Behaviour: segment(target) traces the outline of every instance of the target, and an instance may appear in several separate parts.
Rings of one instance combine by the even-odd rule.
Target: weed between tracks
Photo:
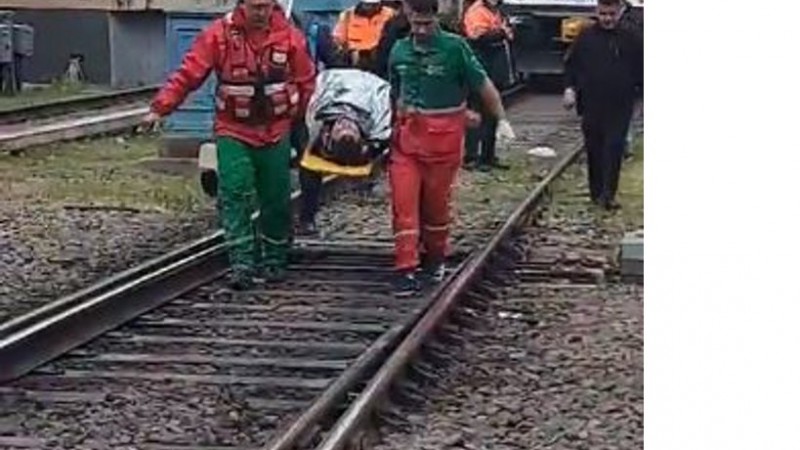
[[[57,83],[46,87],[25,89],[20,93],[13,96],[0,96],[0,111],[30,106],[57,100],[69,98],[78,98],[93,93],[81,84]]]
[[[508,152],[500,155],[505,163],[510,164],[510,169],[506,171],[494,171],[489,173],[462,171],[458,176],[455,208],[458,212],[457,227],[473,227],[481,225],[473,223],[463,223],[469,216],[474,218],[477,211],[484,218],[489,220],[482,225],[488,226],[492,223],[508,215],[519,202],[530,190],[538,180],[534,173],[533,169],[535,162],[523,152]]]
[[[57,144],[31,150],[20,156],[0,155],[0,177],[2,184],[0,191],[0,201],[21,201],[27,204],[80,205],[92,205],[150,211],[188,213],[197,211],[207,204],[196,178],[155,173],[139,165],[142,159],[156,156],[158,143],[157,138],[147,137],[108,138]]]
[[[611,214],[591,205],[588,192],[588,177],[585,163],[571,166],[554,184],[553,194],[556,198],[554,206],[555,210],[567,216],[575,216],[592,212],[598,225],[610,233],[620,235],[626,232],[642,228],[644,223],[644,169],[644,156],[643,141],[640,137],[634,145],[634,157],[630,160],[624,162],[620,179],[617,201],[622,205],[622,209]]]

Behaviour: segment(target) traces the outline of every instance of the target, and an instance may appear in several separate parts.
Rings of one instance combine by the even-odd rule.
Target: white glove
[[[150,111],[142,119],[138,127],[137,128],[137,132],[142,133],[152,132],[156,132],[160,130],[161,124],[163,118],[158,114],[154,112]]]
[[[563,104],[566,109],[571,109],[575,106],[576,100],[576,94],[573,88],[568,88],[564,91],[563,100]]]
[[[506,145],[516,138],[516,136],[511,126],[511,125],[507,119],[499,120],[496,133],[496,138],[497,142],[504,146]]]

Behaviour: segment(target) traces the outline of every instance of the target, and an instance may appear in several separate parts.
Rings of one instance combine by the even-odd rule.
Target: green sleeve
[[[477,92],[483,85],[488,75],[472,50],[464,39],[460,39],[459,44],[464,78],[468,87],[471,92]]]

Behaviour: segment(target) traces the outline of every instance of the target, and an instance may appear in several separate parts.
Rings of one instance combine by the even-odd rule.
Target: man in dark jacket
[[[388,62],[390,53],[393,46],[397,41],[406,37],[410,34],[410,25],[402,7],[400,8],[395,16],[385,24],[376,51],[376,55],[375,74],[384,79],[388,79]]]
[[[582,128],[587,152],[591,198],[594,203],[610,210],[620,208],[615,199],[627,133],[637,94],[643,87],[643,46],[641,37],[628,28],[618,26],[623,0],[598,0],[597,13],[598,21],[582,32],[568,53],[566,60],[564,106],[570,109],[580,102],[579,112],[582,117]]]

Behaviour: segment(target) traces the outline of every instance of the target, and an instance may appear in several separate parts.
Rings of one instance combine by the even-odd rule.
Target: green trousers
[[[229,256],[233,272],[237,275],[256,275],[265,268],[285,268],[287,264],[287,255],[291,230],[291,188],[290,167],[291,147],[287,138],[272,146],[254,148],[233,138],[221,137],[217,139],[217,150],[219,181],[218,190],[222,223],[229,249]],[[259,220],[254,224],[250,219],[254,207],[260,211]]]

